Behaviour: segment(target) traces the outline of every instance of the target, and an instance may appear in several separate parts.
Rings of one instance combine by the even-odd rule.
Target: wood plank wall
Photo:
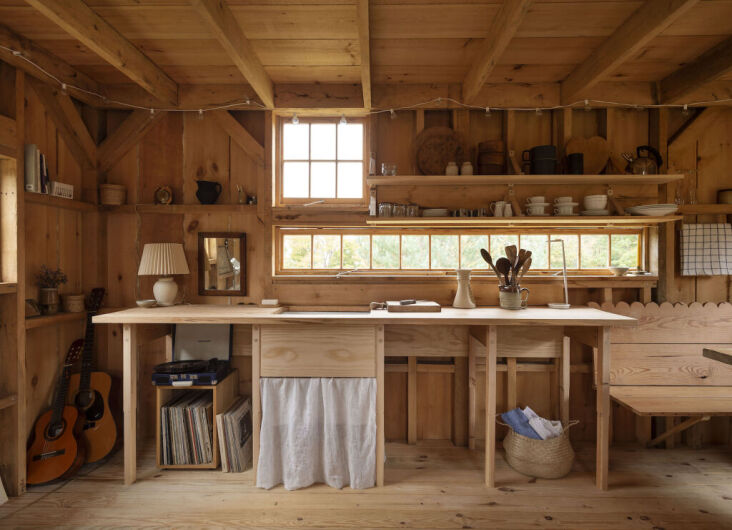
[[[262,297],[275,297],[287,305],[360,304],[392,297],[421,296],[450,304],[456,288],[452,280],[411,283],[326,283],[272,280],[270,263],[272,218],[270,161],[257,162],[232,141],[213,117],[173,113],[165,115],[100,181],[126,185],[129,203],[151,204],[158,185],[172,186],[176,203],[195,204],[195,180],[200,178],[221,181],[224,189],[220,202],[235,202],[237,183],[261,199],[258,208],[243,212],[160,214],[113,208],[87,214],[29,203],[26,219],[26,268],[28,293],[36,293],[32,280],[42,263],[64,268],[71,278],[62,293],[104,285],[108,288],[108,307],[130,307],[139,298],[150,298],[153,279],[136,277],[138,262],[144,243],[168,241],[184,243],[192,273],[181,281],[187,300],[196,303],[257,303]],[[393,121],[386,114],[372,119],[372,134],[377,160],[399,164],[399,173],[414,173],[414,136],[421,126],[450,125],[464,133],[472,146],[483,140],[505,138],[519,152],[536,144],[561,143],[560,115],[493,112],[490,118],[477,111],[403,111]],[[687,185],[697,187],[699,202],[713,202],[715,189],[732,185],[729,109],[709,109],[708,127],[690,127],[671,144],[671,164],[679,170],[692,170]],[[198,297],[196,282],[197,235],[198,231],[242,231],[247,233],[248,297]],[[429,359],[437,369],[417,369],[417,436],[424,439],[451,438],[459,428],[453,420],[455,390],[467,384],[464,371],[448,357]],[[82,333],[83,325],[77,322],[28,331],[28,416],[31,420],[48,403],[60,361],[72,339]],[[570,111],[573,134],[608,136],[613,152],[628,151],[649,141],[649,111],[615,110]],[[26,142],[36,143],[49,157],[53,175],[82,189],[82,174],[32,90],[26,90]],[[452,205],[477,208],[501,197],[505,190],[456,188],[450,189],[388,188],[380,191],[380,200],[411,201],[427,206]],[[583,370],[591,360],[589,351],[572,351],[572,363],[580,367],[572,373],[572,417],[583,421],[573,432],[574,438],[594,438],[593,392],[590,374]],[[409,367],[386,373],[387,437],[403,441],[409,436],[407,421]],[[727,279],[693,280],[674,278],[675,300],[728,300]],[[519,373],[518,401],[541,410],[550,400],[551,374],[547,373]],[[118,378],[121,374],[121,329],[111,326],[99,333],[98,364]],[[121,111],[96,112],[85,107],[82,113],[98,143],[115,130],[129,113]],[[264,146],[270,146],[273,117],[269,112],[233,112],[237,120]],[[153,434],[152,387],[141,383],[140,430],[147,436]],[[615,440],[630,440],[635,438],[634,417],[616,408]],[[162,343],[146,345],[141,372],[145,382],[153,365],[164,360],[164,347]],[[532,302],[539,304],[562,297],[560,286],[532,285]],[[572,289],[571,296],[574,305],[601,300],[602,289]],[[497,303],[493,285],[478,282],[473,287],[480,303]],[[656,187],[618,187],[616,192],[635,197],[655,198]],[[249,357],[235,357],[245,392],[251,388]],[[614,300],[637,301],[638,291],[617,289]],[[432,339],[413,338],[411,355],[417,355]],[[575,186],[571,191],[577,198],[602,189]],[[545,193],[551,197],[567,192],[558,187]],[[544,189],[524,189],[526,195]],[[391,362],[407,364],[406,358]]]

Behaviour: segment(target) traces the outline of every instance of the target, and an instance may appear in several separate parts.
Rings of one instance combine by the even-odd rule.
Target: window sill
[[[454,284],[456,280],[453,272],[442,275],[402,275],[350,274],[337,278],[333,275],[308,274],[300,275],[274,275],[273,284],[332,284],[336,283],[353,284],[394,284],[439,283]],[[568,280],[568,288],[604,288],[608,287],[623,288],[638,288],[655,287],[659,276],[653,275],[616,277],[603,275],[569,275]],[[544,275],[532,275],[523,277],[521,284],[541,285],[562,284],[563,280],[562,276]],[[486,275],[471,276],[471,283],[497,283],[495,275]]]

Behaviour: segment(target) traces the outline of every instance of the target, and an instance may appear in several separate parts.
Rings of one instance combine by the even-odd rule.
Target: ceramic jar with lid
[[[461,164],[460,174],[463,175],[473,175],[473,167],[470,161],[466,161]]]
[[[455,176],[459,174],[459,170],[457,164],[453,161],[448,163],[445,171],[445,175],[450,176]]]

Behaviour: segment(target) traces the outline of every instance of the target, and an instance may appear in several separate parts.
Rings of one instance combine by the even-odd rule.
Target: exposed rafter
[[[660,103],[674,103],[693,92],[702,85],[732,70],[732,36],[706,52],[693,62],[667,76],[659,84],[659,97]]]
[[[256,160],[259,164],[264,165],[264,148],[227,110],[217,110],[211,112],[222,127],[236,144],[240,147],[250,156]]]
[[[505,0],[492,22],[487,35],[477,52],[475,61],[471,66],[463,82],[463,98],[466,103],[473,103],[480,92],[504,51],[516,33],[523,19],[531,4],[531,0]]]
[[[113,27],[80,0],[27,0],[28,3],[67,32],[162,102],[169,105],[178,105],[178,88],[176,83],[154,63]]]
[[[152,115],[147,111],[141,110],[136,110],[109,136],[100,144],[97,151],[98,159],[98,168],[101,173],[107,172],[111,168],[133,147],[139,142],[152,125],[156,123],[163,115],[163,113],[156,113]]]
[[[79,166],[85,169],[94,168],[96,164],[96,146],[79,114],[70,98],[51,86],[34,79],[30,84],[53,122],[67,147]]]
[[[561,100],[563,104],[569,104],[583,95],[585,91],[614,71],[626,61],[634,56],[651,41],[699,1],[697,0],[647,0],[636,11],[581,64],[576,67],[561,84]]]
[[[269,108],[274,107],[274,94],[273,83],[254,51],[250,43],[243,33],[234,15],[223,0],[190,0],[191,4],[206,23],[212,32],[246,80],[250,84],[265,106]]]
[[[62,82],[71,85],[93,92],[103,94],[104,90],[92,79],[53,54],[25,38],[0,25],[0,45],[14,51],[10,52],[4,49],[0,49],[0,60],[5,62],[17,68],[42,81],[57,85],[56,81],[31,64],[31,62],[37,64],[46,71]],[[80,100],[93,105],[100,104],[100,99],[80,91],[72,91],[73,96]],[[19,52],[21,56],[16,55],[12,52]]]
[[[358,28],[360,49],[361,65],[361,80],[364,104],[364,108],[371,109],[371,70],[370,47],[370,19],[369,0],[359,0],[358,5]]]

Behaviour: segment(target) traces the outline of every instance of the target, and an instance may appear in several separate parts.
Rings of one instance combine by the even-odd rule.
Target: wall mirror
[[[242,296],[246,294],[246,234],[230,232],[198,232],[198,275],[199,295],[230,296]]]

